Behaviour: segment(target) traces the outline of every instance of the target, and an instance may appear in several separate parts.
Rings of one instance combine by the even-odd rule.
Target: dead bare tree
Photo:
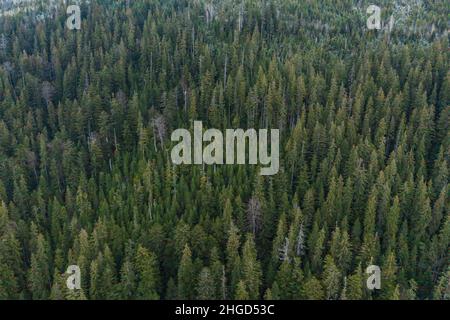
[[[121,90],[119,90],[116,94],[116,98],[118,102],[119,102],[121,106],[125,108],[127,104],[128,101],[127,100],[126,94]]]
[[[303,255],[305,246],[304,243],[305,242],[304,231],[303,223],[301,224],[300,225],[298,235],[296,241],[296,255],[299,256]]]
[[[0,50],[1,52],[5,52],[8,46],[8,41],[5,35],[3,34],[1,34],[0,39]]]
[[[209,3],[205,5],[205,13],[206,21],[208,24],[214,20],[215,15],[215,11],[214,7],[212,3]]]
[[[289,254],[289,243],[290,245],[289,238],[287,237],[285,237],[285,241],[282,247],[278,249],[279,253],[279,259],[282,261],[290,261]]]
[[[244,16],[243,3],[241,3],[239,8],[238,19],[238,32],[241,32],[242,30],[243,25],[244,21]]]
[[[186,79],[185,80],[184,77],[181,80],[181,85],[183,93],[184,101],[184,111],[186,114],[187,110],[187,101],[188,103],[187,93],[189,89],[188,86]]]
[[[258,198],[254,196],[249,200],[249,201],[247,209],[247,219],[253,234],[256,235],[257,231],[259,231],[261,224],[262,215],[261,204]]]
[[[14,70],[14,65],[9,61],[7,61],[2,65],[5,71],[9,73],[8,74],[12,73]]]
[[[44,81],[42,84],[41,90],[42,96],[46,102],[47,106],[47,108],[52,99],[54,95],[55,91],[55,89],[51,83],[47,81]]]
[[[156,139],[156,135],[159,139],[160,143],[164,148],[164,140],[166,136],[167,132],[167,128],[166,121],[163,115],[158,115],[152,120],[152,124],[154,131],[154,142],[155,150],[157,150]]]
[[[226,278],[225,267],[226,266],[222,265],[222,272],[221,283],[222,295],[222,299],[226,300]]]
[[[26,154],[26,158],[25,160],[27,164],[33,171],[36,181],[38,181],[38,176],[37,172],[38,160],[36,153],[32,151],[27,151]]]

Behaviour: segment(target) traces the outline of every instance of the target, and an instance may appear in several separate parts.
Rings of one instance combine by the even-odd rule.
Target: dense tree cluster
[[[0,18],[0,299],[437,299],[449,299],[450,191],[450,69],[445,1],[423,1],[422,12],[401,21],[422,26],[418,33],[406,28],[368,31],[365,26],[366,1],[276,1],[131,0],[81,2],[82,30],[67,30],[65,7],[56,7],[41,15],[33,11]],[[232,165],[172,165],[170,133],[176,128],[192,128],[194,120],[202,120],[205,128],[280,128],[280,172],[273,176],[260,176],[258,166]],[[381,267],[381,290],[367,290],[365,268],[372,263]],[[65,268],[74,264],[81,268],[81,290],[67,290]]]

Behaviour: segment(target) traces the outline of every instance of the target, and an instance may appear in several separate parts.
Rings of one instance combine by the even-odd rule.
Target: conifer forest
[[[280,300],[450,300],[450,97],[449,0],[65,0],[0,0],[0,299],[13,300],[150,300]],[[195,121],[202,121],[203,131],[210,129],[279,129],[279,169],[275,175],[261,175],[262,161],[255,164],[175,164],[170,155],[177,143],[170,137],[177,128],[193,133]],[[379,288],[369,288],[367,267],[380,271]],[[380,8],[380,25],[369,29],[371,4]],[[77,289],[69,287],[70,265],[81,275]]]

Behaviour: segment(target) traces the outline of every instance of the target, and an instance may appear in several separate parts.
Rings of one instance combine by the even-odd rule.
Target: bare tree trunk
[[[227,54],[225,58],[224,71],[224,92],[226,89],[227,73],[227,66],[228,58]]]

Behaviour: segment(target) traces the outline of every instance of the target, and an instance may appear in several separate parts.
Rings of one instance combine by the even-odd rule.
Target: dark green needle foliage
[[[450,58],[448,34],[448,9],[445,1],[419,1],[407,11],[399,1],[379,1],[384,27],[392,14],[395,20],[394,29],[368,30],[366,25],[368,1],[133,0],[81,2],[81,30],[68,30],[66,7],[42,8],[0,17],[0,299],[449,299],[450,189]],[[193,129],[193,120],[202,120],[204,128],[261,128],[280,129],[280,172],[273,176],[260,176],[258,167],[251,165],[172,165],[170,132],[179,128]],[[381,267],[381,290],[369,291],[366,286],[366,267],[373,264]],[[78,265],[81,272],[81,290],[66,289],[67,266]]]

